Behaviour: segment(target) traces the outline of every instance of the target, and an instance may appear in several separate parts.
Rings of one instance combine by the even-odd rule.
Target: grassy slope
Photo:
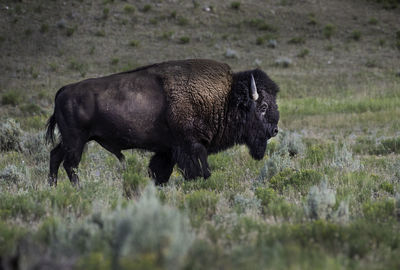
[[[249,268],[294,269],[305,268],[326,269],[357,268],[361,269],[398,268],[400,240],[398,217],[400,209],[400,164],[399,109],[400,105],[399,48],[399,9],[387,10],[370,1],[241,1],[239,9],[232,8],[230,2],[207,1],[210,13],[195,1],[39,1],[19,2],[3,1],[0,6],[0,53],[1,138],[16,139],[17,151],[1,151],[0,163],[0,258],[6,261],[20,251],[22,268],[47,262],[86,269],[133,268],[244,269]],[[54,190],[46,186],[48,148],[42,144],[44,123],[51,112],[54,93],[63,85],[89,77],[94,77],[166,60],[198,57],[215,59],[229,63],[237,71],[261,66],[280,86],[281,135],[272,141],[268,155],[260,162],[252,161],[244,147],[237,147],[208,158],[214,174],[206,181],[184,182],[178,171],[174,171],[170,184],[156,191],[148,187],[140,200],[140,191],[147,181],[146,168],[150,153],[128,152],[128,170],[124,172],[114,157],[93,144],[89,145],[80,167],[83,189],[76,192],[65,180]],[[287,68],[276,66],[275,59],[288,56],[294,62]],[[21,126],[20,134],[6,134],[5,130],[19,130],[8,118],[14,118]],[[227,48],[237,50],[238,58],[225,58]],[[268,39],[277,39],[277,48],[268,48]],[[327,38],[326,25],[333,25],[333,35]],[[297,56],[304,50],[309,50],[304,57]],[[65,173],[60,170],[61,179],[66,179]]]

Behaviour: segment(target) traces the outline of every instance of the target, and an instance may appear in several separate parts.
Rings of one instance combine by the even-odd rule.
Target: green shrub
[[[123,174],[123,185],[124,195],[128,198],[132,198],[139,195],[145,186],[149,183],[150,179],[146,176],[144,174],[142,165],[139,161],[135,155],[133,155],[127,159],[126,164],[127,168]]]
[[[318,22],[317,21],[315,17],[315,14],[311,13],[310,15],[309,13],[308,19],[308,23],[306,24],[313,25],[317,25]]]
[[[263,45],[265,42],[265,38],[263,37],[257,37],[256,42],[257,45]]]
[[[143,12],[147,12],[151,10],[152,8],[153,7],[149,4],[148,4],[144,5],[144,6],[142,10]]]
[[[129,43],[130,46],[133,47],[138,47],[139,45],[139,41],[135,40],[131,40]]]
[[[105,31],[103,30],[99,30],[95,32],[95,36],[100,37],[105,37],[106,35]]]
[[[377,154],[387,154],[394,153],[399,154],[400,152],[400,137],[395,137],[397,138],[390,138],[382,140],[379,145],[377,150]]]
[[[182,36],[181,38],[180,36],[179,43],[182,44],[186,44],[190,42],[190,38],[186,36]]]
[[[8,91],[2,95],[2,101],[1,101],[3,105],[10,105],[15,106],[19,104],[21,102],[22,98],[19,92],[15,91]]]
[[[373,17],[369,19],[368,23],[372,25],[377,25],[378,24],[378,20],[375,18]]]
[[[309,55],[309,50],[307,49],[303,49],[302,52],[301,50],[297,56],[301,58],[303,58],[308,55]]]
[[[69,37],[73,35],[77,28],[77,26],[73,26],[75,27],[66,27],[66,32],[65,32],[67,37]]]
[[[2,220],[6,220],[10,218],[18,218],[25,221],[32,221],[40,218],[44,216],[46,212],[45,206],[43,202],[46,200],[45,193],[41,192],[34,193],[33,191],[29,193],[20,194],[16,195],[11,193],[4,193],[0,195],[0,202],[1,200],[0,208],[0,217]]]
[[[265,207],[267,207],[270,203],[274,201],[278,198],[277,194],[274,189],[270,188],[258,187],[255,191],[255,196],[261,201],[261,205]]]
[[[113,65],[117,65],[119,62],[119,58],[113,58],[110,60],[110,64]]]
[[[304,165],[303,166],[308,164],[320,166],[329,155],[330,150],[331,146],[330,145],[318,144],[314,144],[310,146],[308,146],[306,151],[305,158],[300,162]]]
[[[351,36],[350,36],[353,40],[358,41],[361,39],[361,32],[358,30],[354,30],[351,34]]]
[[[218,196],[214,192],[205,190],[198,190],[186,195],[185,198],[185,203],[190,211],[189,211],[191,219],[193,225],[197,227],[201,225],[205,220],[209,220],[215,213],[216,209],[216,205],[218,201]]]
[[[230,165],[234,162],[233,157],[233,156],[226,152],[219,152],[221,153],[210,155],[208,158],[209,168],[210,166],[211,171],[218,170],[225,170],[230,167]]]
[[[288,44],[304,44],[305,42],[305,38],[300,36],[301,37],[295,37],[291,38],[288,42]]]
[[[107,7],[106,6],[103,10],[103,19],[107,19],[109,15],[110,9]]]
[[[46,23],[45,23],[41,25],[40,30],[41,33],[47,33],[49,30],[49,25]]]
[[[232,9],[239,10],[240,9],[240,5],[241,3],[236,1],[234,2],[232,2],[230,6]]]
[[[78,71],[83,78],[86,74],[88,67],[86,63],[80,62],[78,60],[74,59],[70,61],[69,65],[69,69],[74,71]]]
[[[135,7],[131,5],[127,4],[129,5],[125,5],[124,8],[124,12],[127,13],[134,13],[135,11]]]
[[[270,183],[270,187],[277,191],[281,193],[288,187],[292,187],[296,190],[301,192],[303,195],[307,194],[309,188],[313,185],[317,185],[322,181],[323,175],[313,170],[305,170],[295,171],[291,169],[286,169],[273,176],[269,182]]]
[[[363,212],[365,219],[366,219],[372,222],[385,222],[389,221],[394,220],[396,212],[395,211],[396,209],[395,200],[391,199],[387,199],[389,200],[385,200],[370,202],[368,202],[363,205]]]
[[[177,24],[181,26],[184,26],[189,24],[189,23],[188,19],[182,16],[179,16],[177,19]]]
[[[249,25],[249,26],[257,29],[258,30],[262,31],[277,32],[277,28],[267,23],[262,19],[252,19],[244,22]]]
[[[31,103],[27,104],[25,104],[20,107],[21,111],[25,115],[40,115],[44,113],[41,107],[40,108],[37,104]]]
[[[380,185],[380,189],[391,194],[394,194],[394,189],[393,184],[386,181],[384,183],[383,181]]]
[[[323,29],[323,36],[328,39],[329,39],[334,35],[336,28],[335,26],[331,24],[327,24]]]
[[[19,123],[18,123],[13,119],[8,119],[6,120],[0,124],[0,151],[20,151],[22,150],[21,143],[23,132],[20,127]]]
[[[2,221],[0,221],[0,254],[2,255],[2,259],[5,259],[7,255],[10,256],[10,255],[14,255],[16,252],[17,245],[19,241],[25,233],[26,232],[14,224],[10,225]]]

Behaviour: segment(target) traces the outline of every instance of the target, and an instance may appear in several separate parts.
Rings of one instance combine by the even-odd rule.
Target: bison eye
[[[266,103],[262,103],[259,110],[260,110],[261,115],[264,116],[266,112],[268,109],[268,104]]]

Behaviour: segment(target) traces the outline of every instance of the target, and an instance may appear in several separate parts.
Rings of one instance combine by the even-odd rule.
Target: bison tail
[[[57,123],[56,122],[55,114],[53,112],[53,114],[48,120],[46,125],[47,129],[46,134],[46,142],[49,143],[54,143],[54,130],[55,128]]]

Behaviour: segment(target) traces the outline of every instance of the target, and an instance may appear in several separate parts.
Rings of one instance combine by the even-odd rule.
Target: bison
[[[80,184],[76,172],[85,144],[89,141],[94,140],[117,157],[121,161],[125,160],[121,150],[136,148],[154,152],[149,164],[149,172],[156,184],[162,184],[168,181],[175,163],[181,171],[185,179],[194,179],[198,177],[208,178],[211,174],[207,159],[208,154],[216,153],[237,144],[246,144],[252,157],[257,160],[262,159],[265,153],[268,139],[278,134],[279,111],[276,102],[276,96],[279,88],[261,69],[233,73],[229,65],[210,60],[193,59],[187,60],[163,62],[108,76],[89,79],[62,87],[56,94],[54,113],[48,120],[46,140],[54,142],[54,130],[57,124],[60,134],[61,140],[50,153],[50,166],[49,181],[50,185],[56,184],[59,166],[62,163],[72,184]]]

